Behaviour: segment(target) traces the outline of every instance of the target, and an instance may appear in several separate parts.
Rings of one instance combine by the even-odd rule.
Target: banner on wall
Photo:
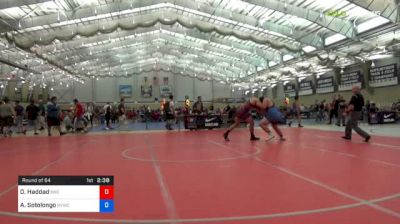
[[[169,85],[169,78],[167,77],[163,77],[163,85]]]
[[[340,92],[341,91],[344,91],[351,90],[353,86],[359,86],[361,89],[362,85],[362,82],[363,78],[361,72],[362,71],[354,71],[356,72],[352,72],[341,74],[339,79],[340,79],[338,88]]]
[[[396,64],[392,64],[388,65],[371,68],[370,71],[369,86],[374,87],[379,87],[396,85],[398,84],[397,65]]]
[[[172,90],[171,86],[167,85],[161,85],[160,88],[160,96],[163,97],[168,97],[168,96],[172,95]]]
[[[148,78],[145,76],[143,80],[143,84],[141,86],[141,97],[144,98],[151,98],[152,96],[152,84],[151,86],[148,82]]]
[[[125,98],[131,98],[132,96],[132,86],[130,85],[119,85],[119,96]]]
[[[317,85],[316,92],[319,93],[329,93],[334,92],[334,78],[332,77],[319,77],[321,78],[317,79]]]
[[[293,97],[296,95],[296,90],[295,85],[294,83],[290,83],[284,86],[284,92],[286,96]]]
[[[299,94],[300,96],[311,95],[313,94],[312,81],[304,80],[302,80],[299,84]]]

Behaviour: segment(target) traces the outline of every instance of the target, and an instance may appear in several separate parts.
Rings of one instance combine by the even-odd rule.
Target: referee
[[[345,134],[342,138],[347,140],[351,140],[352,130],[356,131],[357,133],[365,139],[365,142],[368,142],[370,140],[371,136],[360,128],[359,126],[358,128],[358,122],[360,118],[361,114],[362,108],[364,105],[364,99],[360,92],[360,87],[356,86],[355,85],[352,89],[353,95],[349,103],[345,113],[348,115],[348,119],[345,130]]]

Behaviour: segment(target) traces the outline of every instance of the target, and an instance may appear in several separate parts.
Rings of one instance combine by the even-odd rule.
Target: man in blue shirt
[[[59,106],[57,104],[57,97],[53,96],[47,105],[47,116],[48,132],[48,136],[51,136],[51,127],[56,127],[61,135],[62,135],[66,134],[61,131],[60,121],[60,117],[61,113]]]

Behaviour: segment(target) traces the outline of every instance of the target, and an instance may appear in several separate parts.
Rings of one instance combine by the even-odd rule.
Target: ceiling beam
[[[163,32],[171,32],[167,35],[185,35],[191,38],[199,39],[199,44],[203,44],[203,46],[210,45],[217,46],[217,48],[222,47],[229,51],[236,52],[248,52],[246,55],[252,58],[256,58],[258,60],[267,60],[272,61],[281,56],[280,53],[273,49],[263,49],[268,46],[259,45],[251,46],[235,41],[226,38],[222,38],[205,34],[195,30],[188,30],[188,31],[168,26],[161,26]],[[139,37],[138,35],[149,33],[155,31],[160,31],[157,27],[140,29],[137,31],[127,31],[115,32],[108,35],[98,35],[93,37],[82,39],[76,39],[56,44],[43,46],[38,47],[37,51],[41,54],[49,53],[56,49],[61,52],[72,53],[78,49],[85,48],[87,52],[90,47],[82,47],[82,43],[86,44],[97,43],[102,43],[107,42],[106,45],[112,45],[108,40],[117,39],[117,43],[125,38],[132,38],[133,34],[137,36],[133,39],[129,39],[132,41],[140,41],[146,38]],[[181,40],[184,38],[176,37]]]
[[[224,44],[222,40],[218,43],[212,45],[207,42],[203,43],[195,42],[175,35],[174,31],[167,31],[161,30],[160,32],[157,28],[152,28],[154,29],[144,30],[148,32],[139,32],[135,35],[143,35],[132,38],[119,37],[119,39],[113,42],[109,41],[109,37],[103,36],[99,36],[100,38],[95,41],[89,41],[75,40],[71,43],[64,45],[47,46],[43,48],[36,49],[39,54],[54,54],[53,50],[57,49],[55,53],[59,56],[61,61],[66,56],[71,57],[71,55],[84,55],[88,56],[90,52],[94,53],[99,50],[106,50],[110,49],[114,46],[124,46],[128,44],[140,43],[153,40],[159,38],[164,38],[171,42],[184,42],[190,45],[210,51],[236,58],[239,60],[242,59],[247,63],[253,64],[255,66],[261,66],[265,60],[274,60],[279,54],[266,54],[261,57],[258,53],[264,54],[264,51],[257,50],[256,53],[249,51],[252,48],[236,50],[234,49],[235,45],[228,45],[229,41]],[[84,45],[101,41],[101,44],[90,47]],[[159,31],[158,33],[150,33],[153,31]],[[187,37],[196,38],[190,35]],[[83,57],[78,60],[85,60]],[[117,36],[112,37],[117,39]],[[171,32],[169,33],[163,33],[165,32]],[[86,44],[82,45],[82,43]]]
[[[269,21],[260,24],[258,18],[233,12],[225,9],[215,8],[203,3],[195,3],[194,1],[174,0],[164,0],[161,4],[159,0],[133,1],[135,2],[123,0],[124,1],[111,3],[105,5],[101,5],[75,9],[70,11],[65,11],[66,18],[62,15],[60,19],[58,13],[48,13],[47,15],[37,16],[25,18],[21,20],[22,31],[28,28],[40,26],[48,26],[48,28],[52,27],[57,24],[62,23],[67,18],[70,20],[76,20],[76,23],[82,23],[85,18],[95,17],[97,15],[102,15],[108,18],[114,17],[110,14],[119,12],[123,9],[127,9],[121,11],[126,11],[123,16],[128,16],[132,14],[138,14],[140,10],[134,11],[128,9],[135,9],[152,6],[159,6],[159,10],[169,10],[175,11],[180,10],[188,12],[191,16],[202,17],[209,19],[212,16],[222,18],[225,23],[230,23],[231,25],[240,26],[240,23],[249,26],[245,28],[261,31],[271,31],[268,36],[273,36],[276,38],[282,38],[291,41],[313,46],[317,48],[322,48],[323,46],[316,35],[300,30],[293,30],[293,27],[279,25]],[[3,27],[2,32],[12,31],[12,27]],[[141,10],[139,14],[148,13],[154,13],[154,11],[145,11]],[[16,30],[18,26],[18,21],[14,21],[13,26]],[[281,34],[279,36],[273,33]]]
[[[198,70],[202,70],[197,72],[199,73],[205,71],[209,72],[208,74],[212,75],[216,73],[222,75],[226,78],[239,78],[238,75],[241,73],[235,73],[231,71],[222,68],[209,65],[195,61],[192,62],[186,66],[182,64],[172,64],[166,63],[164,59],[160,58],[156,64],[156,59],[151,55],[141,57],[141,60],[135,63],[127,64],[125,65],[132,65],[126,69],[121,69],[120,65],[113,65],[110,67],[97,67],[98,70],[94,71],[92,70],[90,74],[86,73],[86,76],[107,76],[109,73],[114,74],[120,73],[122,77],[125,73],[125,72],[129,74],[134,72],[137,73],[141,72],[143,70],[143,66],[148,65],[156,66],[161,64],[171,68],[178,67],[182,68],[182,73],[186,70],[192,69],[193,71]],[[164,52],[167,53],[163,56],[174,56],[174,54],[169,52]],[[215,68],[211,71],[210,68]],[[229,76],[226,74],[229,73]],[[237,77],[233,77],[236,75]]]
[[[13,67],[23,70],[27,72],[33,73],[36,74],[40,74],[40,72],[30,69],[27,65],[22,65],[20,64],[5,58],[1,57],[0,58],[0,63],[6,64]]]
[[[326,15],[321,12],[316,11],[293,5],[284,3],[285,2],[274,0],[267,0],[269,1],[261,0],[243,0],[243,1],[266,8],[274,10],[282,13],[287,14],[310,21],[310,22],[315,23],[332,31],[343,35],[354,40],[357,40],[356,35],[356,30],[351,22],[340,18]]]
[[[215,56],[215,58],[206,58],[210,56],[204,51],[197,49],[190,48],[191,53],[185,53],[183,54],[180,52],[185,46],[168,45],[164,46],[160,46],[157,42],[150,42],[145,45],[141,45],[139,48],[133,49],[131,47],[127,47],[122,50],[117,50],[118,54],[126,55],[128,59],[121,59],[121,63],[115,56],[110,56],[101,60],[103,61],[107,61],[107,63],[99,64],[99,62],[96,62],[96,53],[84,57],[90,57],[83,60],[79,60],[76,66],[72,66],[76,71],[75,67],[80,66],[80,68],[85,68],[85,72],[86,71],[96,68],[101,70],[102,66],[104,67],[113,66],[123,66],[127,64],[134,64],[135,61],[140,60],[145,56],[152,56],[160,52],[164,54],[170,52],[169,55],[181,56],[190,60],[200,61],[204,64],[209,65],[213,65],[217,67],[222,67],[229,70],[235,70],[232,72],[239,72],[247,68],[249,66],[239,67],[236,66],[241,63],[239,61],[233,62],[232,61],[222,57]],[[216,65],[215,62],[224,62],[230,65],[224,66]],[[70,62],[65,64],[65,66],[70,66],[76,63],[69,59]],[[194,56],[193,52],[200,57],[193,60],[190,56]],[[94,62],[89,65],[84,62]],[[175,50],[179,51],[179,53],[177,53]]]
[[[20,7],[26,5],[31,5],[35,4],[49,2],[54,0],[1,0],[0,3],[0,10],[1,10],[14,7]]]
[[[383,17],[389,20],[394,23],[400,22],[399,21],[399,13],[398,6],[399,2],[395,0],[347,0],[347,1],[374,13]]]

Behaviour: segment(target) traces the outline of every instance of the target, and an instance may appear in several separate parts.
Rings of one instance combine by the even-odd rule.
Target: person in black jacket
[[[34,132],[35,136],[36,135],[40,134],[37,132],[39,120],[38,119],[40,110],[39,108],[35,103],[33,99],[32,100],[31,98],[30,103],[26,108],[27,115],[29,123],[29,125],[33,126]]]
[[[338,102],[339,100],[338,113],[338,118],[336,124],[338,126],[340,126],[342,123],[342,126],[345,126],[345,116],[342,114],[345,112],[346,106],[346,102],[343,97],[344,96],[339,95],[339,99]]]
[[[332,124],[332,120],[334,116],[335,117],[337,121],[339,118],[338,114],[339,108],[339,96],[334,95],[333,98],[333,99],[330,110],[329,119],[329,123],[327,124]]]
[[[355,85],[352,89],[353,95],[348,105],[345,113],[347,114],[348,118],[345,131],[345,136],[341,137],[347,140],[351,140],[352,130],[352,129],[365,139],[365,142],[368,142],[370,140],[371,136],[360,128],[358,126],[358,121],[360,118],[362,109],[364,105],[364,99],[361,93],[360,92],[360,87],[356,86]]]

